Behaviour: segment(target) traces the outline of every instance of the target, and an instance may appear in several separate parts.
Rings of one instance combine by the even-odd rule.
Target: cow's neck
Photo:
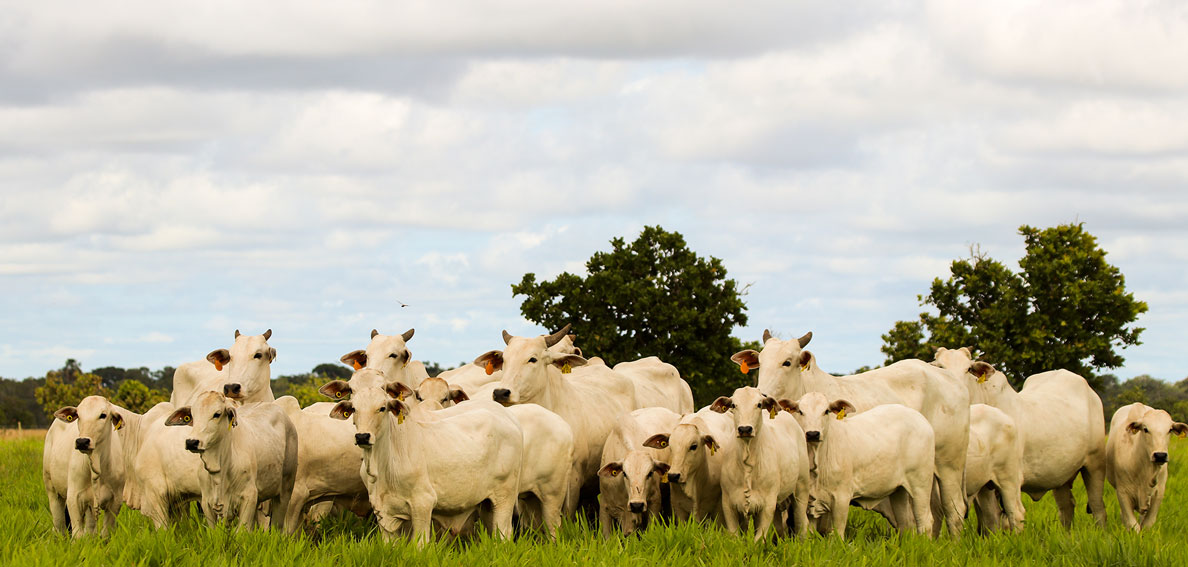
[[[95,443],[89,455],[87,455],[90,472],[90,478],[92,483],[96,483],[106,470],[110,475],[110,469],[113,459],[113,442],[119,442],[114,439],[115,435],[114,431],[109,431],[106,438],[102,443]]]
[[[850,435],[850,428],[847,423],[840,422],[826,427],[822,427],[821,432],[824,440],[818,442],[815,452],[816,472],[814,473],[815,483],[828,482],[828,480],[842,480],[838,477],[848,476],[841,471],[841,461],[847,457],[834,449],[841,447],[851,447],[856,446],[847,440]],[[828,472],[825,474],[819,474],[823,470]],[[830,491],[834,487],[827,487]]]
[[[422,449],[421,429],[421,419],[417,412],[410,412],[405,418],[405,422],[401,424],[397,423],[397,418],[389,416],[382,421],[372,448],[371,463],[368,470],[374,470],[377,477],[392,481],[415,472],[417,465],[429,451]]]
[[[232,465],[232,459],[238,444],[237,427],[231,427],[213,445],[208,444],[207,449],[200,454],[206,472],[212,475],[219,475]]]
[[[527,393],[527,398],[522,391],[519,399],[521,403],[533,403],[555,412],[558,405],[558,401],[566,398],[565,392],[569,385],[559,370],[549,365],[545,370],[545,377],[542,388]]]

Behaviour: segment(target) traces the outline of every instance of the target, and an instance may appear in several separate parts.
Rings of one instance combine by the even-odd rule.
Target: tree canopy
[[[578,345],[587,356],[601,356],[609,365],[655,355],[677,367],[693,389],[695,399],[702,403],[749,381],[729,360],[730,355],[746,347],[730,334],[735,326],[747,324],[742,294],[735,280],[727,278],[727,272],[720,258],[702,258],[688,248],[682,234],[646,226],[637,239],[628,244],[623,238],[612,238],[610,252],[595,252],[587,262],[585,277],[566,272],[549,281],[538,281],[534,273],[525,274],[520,283],[512,285],[513,296],[525,296],[520,310],[527,319],[554,331],[571,322],[578,337]]]
[[[1096,238],[1079,223],[1040,229],[1024,225],[1019,230],[1026,244],[1018,273],[975,250],[970,258],[953,261],[948,279],[935,278],[927,295],[917,296],[922,305],[935,307],[936,313],[922,312],[918,321],[897,321],[887,334],[882,335],[887,363],[908,358],[931,359],[935,347],[973,346],[987,362],[991,362],[1017,386],[1030,374],[1063,368],[1084,376],[1099,391],[1102,385],[1096,373],[1121,366],[1124,360],[1118,350],[1138,343],[1143,328],[1131,326],[1148,306],[1126,291],[1125,280],[1119,269],[1106,261],[1106,252],[1098,246]]]

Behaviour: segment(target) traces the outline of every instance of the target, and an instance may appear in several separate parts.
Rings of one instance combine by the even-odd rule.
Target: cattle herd
[[[1112,418],[1107,442],[1102,402],[1082,377],[1062,369],[1032,375],[1018,392],[988,362],[973,360],[970,348],[938,349],[934,361],[906,360],[853,376],[835,376],[822,371],[808,346],[813,334],[785,341],[764,333],[762,351],[745,350],[730,357],[745,374],[757,369],[757,386],[740,388],[696,412],[690,389],[675,367],[654,357],[607,366],[599,357],[585,358],[568,326],[548,336],[518,337],[503,331],[504,349],[488,351],[466,365],[431,378],[407,348],[414,331],[388,336],[372,331],[369,346],[341,357],[354,371],[349,380],[332,380],[319,390],[331,400],[302,408],[292,396],[275,399],[270,387],[271,331],[252,336],[235,333],[234,345],[177,368],[171,398],[140,416],[95,395],[57,411],[44,443],[43,478],[54,526],[61,533],[108,535],[123,504],[146,515],[158,529],[169,526],[196,500],[208,524],[232,522],[243,528],[309,529],[336,508],[375,518],[384,537],[410,537],[420,545],[435,536],[456,537],[483,528],[504,539],[529,529],[554,539],[563,518],[596,512],[604,536],[641,530],[657,517],[717,523],[737,534],[753,522],[756,540],[815,531],[844,537],[850,505],[876,510],[899,530],[959,535],[969,507],[976,509],[979,529],[1021,531],[1024,524],[1023,492],[1035,499],[1052,490],[1065,527],[1074,522],[1073,480],[1082,476],[1094,520],[1105,526],[1104,482],[1115,485],[1124,525],[1137,530],[1154,524],[1166,487],[1169,433],[1185,436],[1188,426],[1142,404],[1125,405]]]

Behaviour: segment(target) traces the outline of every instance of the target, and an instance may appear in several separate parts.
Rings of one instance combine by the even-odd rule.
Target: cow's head
[[[227,373],[222,381],[222,394],[229,398],[239,400],[256,400],[258,394],[270,388],[270,363],[276,359],[276,350],[268,345],[267,341],[272,335],[271,328],[262,334],[250,336],[241,334],[239,330],[235,330],[235,341],[230,349],[218,349],[208,354],[206,358],[217,370]]]
[[[371,340],[365,350],[356,350],[342,356],[340,360],[356,370],[367,368],[379,371],[390,380],[398,380],[411,387],[415,385],[411,377],[406,377],[408,365],[412,360],[411,351],[407,348],[407,343],[413,336],[416,329],[409,329],[401,335],[384,335],[373,329],[371,333]]]
[[[710,406],[711,410],[720,413],[729,413],[733,419],[737,437],[743,440],[748,440],[760,435],[765,419],[774,419],[778,411],[776,400],[766,395],[757,388],[751,387],[743,387],[735,390],[731,397],[720,397]]]
[[[120,429],[124,426],[124,418],[108,400],[101,396],[88,396],[81,401],[77,407],[68,406],[61,408],[55,412],[54,417],[67,422],[77,422],[78,436],[75,441],[75,449],[83,453],[91,453],[93,449],[106,443],[113,431]]]
[[[237,403],[218,392],[203,392],[196,397],[192,405],[176,409],[166,420],[166,426],[192,426],[191,434],[184,442],[184,448],[191,452],[200,454],[219,446],[231,429],[238,426]]]
[[[757,352],[752,349],[743,350],[731,356],[731,360],[738,364],[741,371],[748,374],[751,370],[758,369],[757,384],[760,390],[777,397],[798,397],[803,394],[803,380],[801,374],[812,369],[815,363],[811,352],[803,350],[812,339],[812,332],[807,333],[798,339],[785,341],[773,337],[769,331],[765,330],[763,336],[763,345],[761,351]]]
[[[684,483],[691,472],[701,470],[706,466],[706,459],[718,450],[719,445],[711,435],[702,433],[699,427],[700,418],[680,423],[673,430],[671,434],[660,433],[648,438],[644,443],[645,447],[669,450],[667,479],[672,482]]]
[[[400,400],[410,391],[401,382],[391,381],[381,388],[373,386],[353,389],[350,401],[341,401],[333,407],[329,415],[336,419],[352,419],[356,429],[355,441],[358,446],[366,450],[383,441],[391,425],[402,425],[409,410],[409,406]]]
[[[809,392],[795,402],[786,399],[780,400],[779,405],[781,409],[792,414],[805,433],[806,441],[811,444],[825,440],[830,426],[834,421],[843,419],[856,411],[854,405],[843,399],[830,401],[825,395],[818,392]]]
[[[570,326],[566,326],[552,335],[529,338],[510,335],[507,331],[503,331],[503,337],[507,347],[502,351],[488,351],[474,360],[475,364],[486,369],[489,374],[502,369],[503,375],[498,388],[493,391],[493,400],[506,405],[529,402],[540,402],[546,396],[550,380],[560,379],[561,374],[587,363],[586,359],[576,354],[567,354],[555,352],[549,349],[566,337]]]
[[[428,409],[439,409],[465,401],[469,399],[464,391],[458,388],[451,388],[449,384],[441,378],[432,377],[423,380],[414,393],[415,399]]]
[[[647,510],[649,497],[658,494],[661,478],[665,480],[670,467],[665,463],[654,460],[648,452],[643,450],[632,450],[623,460],[609,463],[603,466],[597,474],[611,481],[621,481],[625,487],[628,497],[628,508],[632,514],[644,514]]]
[[[1166,411],[1147,408],[1147,411],[1141,413],[1132,411],[1126,426],[1127,433],[1148,459],[1158,467],[1167,464],[1169,459],[1168,446],[1169,435],[1173,433],[1183,437],[1188,433],[1188,425],[1174,421]]]

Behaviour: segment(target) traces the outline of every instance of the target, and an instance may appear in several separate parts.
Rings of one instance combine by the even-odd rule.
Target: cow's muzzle
[[[816,442],[820,441],[820,431],[813,430],[815,431],[807,431],[805,435],[808,442]]]
[[[645,502],[630,502],[628,506],[631,512],[637,514],[644,512],[645,508]]]
[[[224,396],[233,399],[240,399],[243,397],[242,390],[242,385],[238,383],[229,383],[224,385]]]
[[[91,452],[91,440],[88,438],[80,437],[75,440],[75,448],[79,451],[85,453]]]
[[[753,436],[753,431],[754,431],[752,426],[737,426],[738,437],[743,438],[748,438]]]
[[[1152,456],[1153,462],[1157,464],[1164,464],[1168,463],[1168,452],[1155,452]]]
[[[495,389],[492,394],[492,399],[497,402],[506,406],[510,404],[511,402],[510,398],[511,392],[509,389],[503,388]]]
[[[369,433],[355,433],[355,445],[362,447],[368,447],[372,445]]]
[[[199,446],[199,440],[195,439],[185,439],[185,450],[195,453],[200,453],[204,451]]]

